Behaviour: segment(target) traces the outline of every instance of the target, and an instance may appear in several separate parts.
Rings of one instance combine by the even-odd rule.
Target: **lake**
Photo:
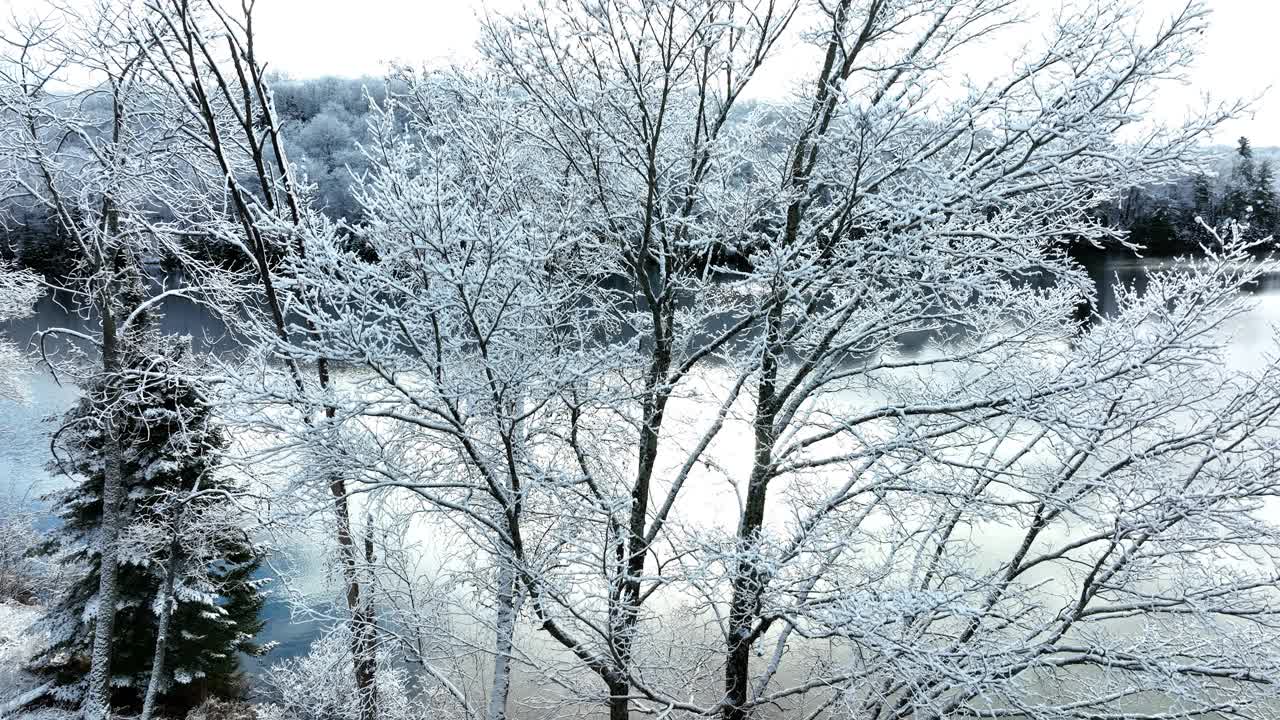
[[[46,371],[34,371],[23,380],[30,401],[21,405],[0,401],[0,491],[13,498],[39,505],[39,498],[66,480],[51,476],[45,467],[49,459],[49,434],[56,426],[56,419],[74,403],[78,393],[68,377],[60,384]],[[1273,329],[1280,316],[1280,276],[1268,276],[1255,292],[1256,308],[1240,320],[1231,353],[1232,361],[1240,367],[1255,367],[1273,347]],[[258,639],[279,644],[270,657],[248,661],[249,670],[262,663],[303,654],[322,629],[324,621],[293,622],[296,605],[277,595],[269,600],[264,611],[265,629]],[[161,329],[166,333],[191,336],[193,349],[202,352],[223,352],[233,346],[221,322],[202,309],[177,300],[162,307]],[[92,328],[92,320],[77,316],[48,295],[40,300],[33,316],[0,326],[0,331],[21,342],[39,331],[51,327]],[[1099,307],[1104,314],[1114,307],[1114,295],[1110,290],[1110,281],[1141,286],[1146,273],[1163,262],[1109,256],[1091,269],[1100,286]],[[334,596],[314,551],[305,546],[287,548],[274,560],[301,563],[303,577],[292,585],[317,602]],[[718,487],[689,502],[707,514],[698,520],[711,524],[731,522],[734,509],[729,487]],[[718,450],[725,466],[736,470],[748,459],[750,438],[745,427],[731,428]],[[57,357],[64,357],[72,349],[64,340],[53,339],[46,348]],[[697,408],[673,408],[672,416],[697,414]]]

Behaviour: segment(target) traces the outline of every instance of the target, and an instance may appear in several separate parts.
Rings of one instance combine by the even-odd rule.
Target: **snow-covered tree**
[[[122,516],[127,519],[117,541],[120,585],[116,600],[116,626],[111,667],[116,706],[140,703],[151,675],[161,605],[172,595],[174,606],[166,652],[172,664],[164,670],[162,696],[171,706],[192,708],[209,695],[235,697],[241,692],[237,654],[257,651],[252,639],[262,626],[257,617],[264,599],[254,576],[261,557],[234,514],[235,486],[219,475],[219,457],[226,444],[225,432],[214,422],[205,389],[176,373],[182,355],[177,349],[136,355],[129,365],[152,376],[123,383],[120,436],[126,440]],[[84,399],[69,413],[57,438],[57,459],[51,468],[73,480],[72,485],[51,498],[61,526],[50,532],[46,551],[59,562],[83,567],[84,573],[55,603],[42,623],[51,640],[32,664],[38,672],[56,677],[62,700],[80,700],[96,617],[103,537],[102,528],[103,456],[109,439],[104,431],[98,388],[88,387]],[[174,502],[195,488],[203,493],[188,502]],[[219,515],[198,522],[190,515]],[[176,582],[170,581],[170,567],[176,568]]]
[[[121,525],[123,446],[114,441],[118,419],[113,410],[119,400],[118,383],[134,310],[139,299],[131,285],[137,275],[137,229],[121,225],[121,214],[143,203],[144,171],[126,162],[140,146],[130,114],[138,110],[129,91],[134,59],[107,15],[101,15],[102,25],[75,23],[67,32],[71,37],[52,32],[58,20],[53,18],[17,28],[21,44],[14,62],[7,63],[0,99],[6,116],[5,137],[7,184],[25,191],[32,204],[46,208],[77,247],[79,277],[85,280],[77,296],[100,317],[100,337],[88,339],[101,349],[100,385],[108,442],[103,449],[103,514],[98,598],[110,610],[97,617],[88,688],[84,695],[86,716],[95,719],[107,715],[117,573],[117,540]],[[50,93],[46,87],[69,64],[99,71],[113,110],[105,117]]]
[[[4,56],[0,64],[0,180],[8,198],[50,217],[73,250],[76,267],[60,280],[64,293],[91,322],[89,331],[50,329],[43,334],[74,338],[86,353],[67,362],[53,362],[60,377],[73,377],[87,392],[75,430],[98,432],[94,458],[72,458],[67,461],[96,463],[100,517],[95,538],[97,588],[85,619],[94,633],[82,695],[85,716],[93,720],[109,715],[116,611],[120,592],[119,563],[127,488],[138,479],[127,476],[134,430],[145,419],[127,414],[147,409],[130,403],[130,393],[160,380],[151,370],[167,366],[168,343],[155,339],[148,320],[165,301],[181,297],[198,300],[202,292],[233,304],[239,295],[233,283],[214,291],[219,269],[187,255],[182,239],[190,230],[210,191],[220,195],[223,180],[190,157],[186,117],[143,61],[138,9],[133,3],[96,2],[82,7],[57,6],[30,23],[19,18],[6,34]],[[172,288],[144,272],[146,261],[162,257],[178,258],[192,284]]]
[[[1223,191],[1221,214],[1238,222],[1247,223],[1252,219],[1257,166],[1249,140],[1242,136],[1238,142],[1230,174],[1226,181]]]
[[[245,336],[259,341],[258,356],[282,344],[287,345],[295,332],[307,330],[292,326],[282,296],[283,288],[297,281],[281,268],[280,260],[306,253],[302,237],[308,234],[333,235],[337,230],[315,210],[304,187],[297,182],[286,148],[265,67],[257,54],[252,2],[228,9],[216,1],[144,0],[149,15],[138,35],[145,38],[146,63],[166,84],[183,120],[200,128],[190,136],[197,139],[199,157],[216,167],[227,192],[222,198],[205,194],[202,231],[240,250],[251,271],[236,287],[253,299],[248,305],[235,302],[235,292],[221,304],[224,315]],[[348,614],[352,667],[362,720],[375,720],[377,713],[376,625],[371,594],[360,585],[363,561],[352,517],[345,477],[331,467],[308,479],[328,493],[327,504],[333,515],[333,535],[340,552],[344,601]],[[327,357],[305,358],[286,353],[271,359],[285,361],[290,382],[301,391],[314,384],[324,393],[332,384]],[[304,426],[321,433],[334,416],[334,407],[325,403],[293,405]],[[246,306],[261,309],[261,314],[243,313]]]
[[[66,439],[91,486],[77,502],[104,507],[96,597],[127,610],[112,571],[120,549],[149,547],[121,572],[160,567],[196,478],[173,484],[155,504],[177,514],[119,532],[122,492],[149,482],[133,442],[172,392],[202,394],[145,327],[158,297],[139,268],[147,249],[181,227],[150,221],[155,202],[245,253],[250,271],[223,298],[257,365],[228,375],[243,401],[239,419],[305,462],[285,492],[331,510],[346,620],[313,660],[351,668],[317,686],[307,662],[282,671],[297,715],[310,703],[364,720],[405,711],[402,673],[383,659],[399,651],[424,670],[416,685],[451,713],[504,719],[515,669],[539,676],[547,705],[604,704],[615,720],[639,713],[742,719],[774,710],[803,717],[1253,717],[1275,704],[1280,648],[1274,636],[1280,530],[1267,514],[1278,484],[1275,366],[1227,370],[1229,328],[1249,304],[1239,292],[1274,267],[1249,263],[1254,241],[1205,227],[1203,258],[1152,275],[1142,291],[1117,287],[1115,312],[1082,326],[1076,310],[1094,292],[1070,245],[1126,240],[1092,211],[1125,190],[1194,170],[1196,146],[1235,106],[1167,128],[1144,119],[1161,81],[1184,75],[1207,14],[1198,1],[1160,22],[1140,17],[1136,3],[1066,4],[1006,67],[984,65],[952,84],[970,47],[1027,27],[1018,0],[545,0],[516,15],[486,19],[478,69],[404,75],[371,113],[366,173],[353,184],[365,227],[337,228],[317,215],[292,173],[246,5],[230,14],[216,3],[149,0],[139,21],[104,23],[73,45],[105,79],[113,112],[106,130],[45,93],[34,63],[3,87],[13,181],[56,216],[87,258],[78,295],[101,322],[102,363]],[[445,593],[426,588],[406,537],[414,525],[466,538],[466,566]],[[787,101],[746,103],[759,73],[780,64],[780,47],[799,38],[811,63]],[[438,656],[423,624],[489,653],[484,682]],[[111,630],[97,623],[89,713],[105,710]],[[484,597],[469,613],[487,635],[476,642],[441,609]],[[190,171],[166,171],[176,149],[152,139],[189,138]],[[189,658],[170,647],[176,673]]]
[[[290,301],[308,328],[278,343],[280,357],[324,358],[348,370],[325,390],[269,382],[276,402],[334,408],[329,428],[271,426],[347,473],[354,492],[409,491],[487,550],[499,570],[509,567],[523,601],[519,612],[559,653],[532,668],[555,683],[559,700],[606,702],[613,718],[673,712],[738,720],[774,707],[799,716],[922,717],[1248,716],[1273,701],[1280,647],[1262,628],[1273,621],[1278,530],[1264,512],[1275,487],[1275,368],[1226,371],[1225,334],[1247,303],[1238,292],[1269,267],[1250,269],[1248,241],[1214,238],[1201,262],[1154,275],[1143,294],[1119,288],[1117,312],[1082,328],[1075,308],[1093,291],[1069,244],[1124,239],[1090,211],[1127,188],[1189,171],[1201,139],[1235,108],[1166,128],[1143,118],[1160,80],[1182,75],[1207,13],[1195,2],[1161,23],[1144,22],[1129,4],[1067,6],[1005,70],[951,89],[944,80],[970,44],[1024,26],[1010,0],[818,2],[550,2],[486,25],[481,74],[420,77],[371,138],[371,171],[358,190],[376,260],[359,257],[323,233],[304,234],[305,253],[291,258]],[[774,62],[776,43],[801,24],[818,58],[796,101],[749,107],[740,102],[757,70]]]
[[[1269,161],[1256,159],[1248,138],[1240,137],[1230,172],[1225,179],[1219,215],[1244,225],[1250,233],[1259,237],[1270,235],[1276,229],[1277,201],[1274,185],[1274,174]]]
[[[317,640],[305,655],[280,661],[267,669],[262,680],[270,702],[259,707],[257,715],[265,720],[321,720],[356,717],[360,714],[360,694],[349,671],[351,643],[345,636],[347,629],[342,628]],[[387,657],[378,671],[380,716],[389,720],[414,720],[425,717],[452,717],[446,707],[438,706],[431,694],[421,692],[410,669],[396,665]]]
[[[548,600],[529,590],[534,577],[521,569],[543,557],[554,538],[538,538],[556,511],[540,488],[555,482],[535,457],[553,444],[562,414],[543,414],[561,392],[571,391],[585,359],[580,352],[598,322],[590,318],[592,256],[580,252],[571,207],[558,217],[555,209],[523,204],[537,193],[546,175],[509,140],[510,100],[499,87],[453,83],[456,78],[431,77],[414,86],[414,94],[376,112],[369,155],[375,170],[357,192],[371,223],[359,239],[378,259],[370,264],[334,235],[308,234],[306,253],[288,259],[288,272],[302,280],[294,289],[296,311],[310,331],[282,351],[302,357],[318,351],[331,362],[346,365],[356,356],[371,359],[372,376],[342,374],[342,382],[315,395],[290,395],[295,384],[281,382],[262,388],[295,405],[329,404],[336,409],[331,429],[313,436],[308,449],[317,465],[341,469],[362,488],[407,483],[425,493],[430,508],[453,505],[488,567],[484,584],[494,588],[495,617],[482,620],[493,629],[491,685],[486,694],[489,717],[504,717],[513,652],[512,639],[521,603],[537,614]],[[340,326],[365,327],[355,314],[373,308],[395,321],[384,327],[376,323],[365,338],[346,337]],[[377,429],[347,422],[355,416],[379,417],[384,409],[394,428],[386,438]],[[397,130],[397,116],[415,116],[408,134],[424,140],[416,145]],[[422,656],[417,639],[404,638],[406,653]],[[433,420],[402,412],[399,402],[408,402]],[[272,430],[287,435],[297,430],[286,425]],[[396,628],[402,619],[392,616],[385,625]],[[456,691],[454,699],[466,706],[470,701]],[[448,687],[447,672],[433,679]],[[438,486],[422,479],[440,477]],[[402,372],[410,384],[398,384]]]

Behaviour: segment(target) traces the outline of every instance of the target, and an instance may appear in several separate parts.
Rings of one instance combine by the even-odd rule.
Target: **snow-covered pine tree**
[[[1252,149],[1248,138],[1242,136],[1238,141],[1236,156],[1223,193],[1221,212],[1223,216],[1238,222],[1250,223],[1253,212],[1253,190],[1256,185],[1255,173],[1256,167]]]
[[[1280,200],[1276,197],[1274,173],[1270,160],[1264,160],[1256,164],[1254,175],[1254,184],[1250,191],[1252,211],[1251,216],[1251,227],[1260,236],[1272,235],[1276,233],[1278,219],[1280,219]]]
[[[111,666],[114,707],[138,706],[147,685],[156,641],[158,594],[163,586],[171,546],[182,549],[161,699],[174,710],[194,706],[209,696],[237,696],[242,688],[237,654],[259,652],[252,640],[263,625],[258,618],[263,602],[260,581],[254,579],[261,555],[246,532],[226,522],[227,492],[235,492],[232,482],[217,471],[227,440],[214,419],[202,385],[176,371],[184,353],[179,345],[148,338],[127,362],[117,408],[118,425],[129,439],[124,470],[125,497],[120,545],[119,591]],[[85,571],[43,620],[52,641],[33,660],[33,670],[52,677],[59,684],[55,697],[70,703],[80,703],[92,645],[100,554],[97,544],[102,512],[103,467],[101,419],[109,409],[100,407],[101,388],[90,386],[79,404],[69,412],[57,437],[54,471],[74,480],[69,488],[52,496],[61,525],[50,533],[44,551],[64,562],[79,564]],[[169,542],[179,512],[187,512],[182,543]],[[199,478],[202,494],[188,503],[174,502],[189,492]],[[191,522],[204,511],[222,515],[222,522]]]

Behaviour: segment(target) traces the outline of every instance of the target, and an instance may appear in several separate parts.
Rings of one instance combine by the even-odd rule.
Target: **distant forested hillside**
[[[379,78],[347,78],[327,77],[310,80],[277,79],[273,86],[287,151],[300,178],[315,186],[313,202],[330,217],[355,223],[361,219],[360,207],[351,194],[351,175],[363,173],[368,165],[360,148],[368,139],[367,117],[370,102],[382,104],[387,92],[387,84]]]
[[[1219,146],[1211,149],[1209,161],[1201,172],[1161,185],[1131,188],[1125,195],[1102,208],[1103,215],[1110,224],[1128,230],[1132,242],[1144,248],[1147,255],[1171,255],[1195,250],[1207,234],[1199,222],[1218,228],[1235,221],[1246,235],[1258,238],[1277,235],[1280,230],[1280,208],[1277,204],[1275,162],[1280,156],[1280,147],[1253,148],[1247,138],[1240,138],[1235,148]]]
[[[1109,226],[1124,228],[1145,255],[1158,256],[1194,252],[1206,235],[1196,218],[1218,228],[1236,220],[1247,234],[1261,238],[1280,231],[1275,165],[1280,159],[1280,147],[1252,147],[1247,138],[1240,138],[1236,145],[1209,148],[1209,159],[1201,173],[1178,178],[1166,184],[1131,188],[1127,193],[1097,210]],[[272,86],[287,154],[294,167],[295,177],[313,188],[309,196],[313,207],[333,220],[355,228],[363,222],[362,209],[352,193],[352,179],[368,170],[368,162],[361,148],[369,143],[369,104],[384,105],[388,94],[403,91],[404,82],[396,79],[327,77],[315,79],[295,79],[275,75]],[[0,217],[4,222],[4,238],[0,245],[0,257],[18,260],[20,264],[47,273],[59,273],[70,266],[65,238],[60,237],[38,208],[6,207]],[[214,245],[208,252],[236,255]]]
[[[367,119],[370,103],[382,103],[395,82],[374,78],[342,78],[332,77],[304,80],[275,77],[272,85],[286,151],[297,179],[312,187],[309,197],[313,206],[331,219],[356,226],[362,221],[360,208],[351,191],[352,177],[365,171],[367,164],[360,148],[368,138]],[[20,264],[46,273],[61,274],[73,264],[68,256],[69,244],[49,220],[46,209],[6,199],[0,204],[0,258],[16,259]],[[207,248],[211,254],[236,255],[215,244]],[[197,237],[193,242],[207,242]]]

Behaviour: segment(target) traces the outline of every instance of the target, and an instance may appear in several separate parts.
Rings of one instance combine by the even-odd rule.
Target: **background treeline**
[[[383,104],[389,88],[394,92],[397,81],[377,78],[326,78],[299,80],[276,76],[272,86],[286,150],[294,166],[296,177],[314,188],[309,197],[314,207],[333,220],[357,226],[362,220],[360,207],[352,193],[352,178],[367,170],[367,161],[359,147],[368,141],[367,121],[370,103]],[[47,215],[47,209],[0,197],[0,258],[14,260],[20,265],[51,275],[64,275],[75,263],[69,255],[71,245]],[[237,251],[214,243],[204,248],[207,255],[234,263],[242,260]],[[157,209],[157,220],[168,221],[163,210]],[[192,236],[192,244],[207,242],[204,238]],[[108,110],[103,107],[104,121]],[[162,262],[167,258],[151,258]]]
[[[296,165],[299,176],[315,187],[312,202],[333,219],[357,224],[361,219],[361,210],[352,193],[352,177],[367,170],[367,159],[359,148],[368,142],[368,114],[370,101],[383,105],[388,88],[386,81],[379,78],[345,78],[329,77],[307,80],[297,80],[279,77],[273,83],[276,105],[288,154]]]
[[[1208,236],[1201,221],[1217,229],[1234,220],[1249,237],[1275,236],[1280,227],[1274,168],[1280,147],[1253,148],[1248,139],[1241,137],[1234,148],[1220,146],[1210,149],[1211,157],[1203,171],[1162,185],[1132,188],[1121,198],[1100,210],[1111,226],[1128,229],[1131,242],[1145,248],[1144,255],[1167,256],[1195,251]]]
[[[1131,241],[1143,248],[1146,256],[1169,256],[1195,251],[1206,236],[1197,218],[1217,228],[1232,220],[1239,222],[1249,235],[1264,237],[1280,230],[1280,210],[1274,166],[1280,155],[1280,147],[1253,147],[1247,138],[1240,138],[1235,147],[1223,145],[1209,148],[1210,159],[1203,171],[1160,185],[1131,188],[1125,196],[1099,209],[1109,225],[1129,230]],[[359,149],[369,141],[368,118],[370,103],[384,104],[388,91],[395,92],[396,79],[329,77],[299,80],[277,75],[273,87],[287,152],[299,177],[314,188],[310,196],[313,206],[334,221],[357,226],[363,221],[361,208],[353,193],[353,178],[368,170],[368,158]],[[72,265],[66,241],[38,210],[6,206],[5,242],[0,243],[0,257],[17,260],[20,265],[49,274],[62,274]],[[234,259],[234,249],[208,246],[208,254]]]

